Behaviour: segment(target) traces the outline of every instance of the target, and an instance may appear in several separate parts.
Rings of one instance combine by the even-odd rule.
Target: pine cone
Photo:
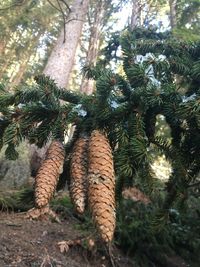
[[[64,147],[63,146],[61,142],[57,141],[53,141],[49,147],[46,154],[46,157],[38,171],[35,182],[35,203],[37,208],[41,208],[47,205],[52,197],[56,187],[60,173],[62,173],[62,169],[64,161],[65,155]]]
[[[113,161],[112,153],[110,145],[108,140],[103,134],[96,130],[92,132],[89,144],[89,154],[88,177],[88,195],[89,205],[92,213],[93,219],[96,225],[102,239],[106,242],[111,241],[113,237],[115,226],[115,181]]]
[[[85,137],[81,137],[75,142],[73,150],[72,155],[70,166],[70,174],[71,178],[70,189],[70,194],[76,210],[77,212],[82,214],[84,211],[85,207],[87,186],[86,187],[87,168],[87,164],[88,162],[87,157],[88,141],[88,137],[84,136]]]

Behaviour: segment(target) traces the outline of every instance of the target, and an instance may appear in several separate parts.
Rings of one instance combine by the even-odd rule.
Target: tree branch
[[[71,9],[65,0],[59,0],[63,3],[64,3],[69,12],[71,12]]]
[[[66,16],[63,10],[59,1],[60,0],[57,0],[57,2],[59,6],[63,19],[64,34],[64,38],[63,43],[65,43],[66,37]]]
[[[58,11],[61,12],[61,10],[54,5],[50,0],[47,0],[48,3],[54,8]]]
[[[190,187],[194,187],[200,185],[200,181],[197,182],[189,185],[188,184],[188,189]]]

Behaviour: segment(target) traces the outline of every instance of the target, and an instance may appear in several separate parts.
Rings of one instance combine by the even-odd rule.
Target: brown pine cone
[[[112,153],[110,145],[108,140],[105,135],[100,132],[96,130],[92,132],[90,139],[89,147],[88,181],[88,195],[89,205],[92,213],[93,219],[99,232],[102,239],[106,242],[110,242],[113,237],[115,226],[115,184],[114,167]]]
[[[87,166],[88,162],[87,157],[88,157],[87,153],[88,145],[88,137],[86,136],[82,136],[84,137],[81,137],[75,142],[73,150],[72,155],[70,166],[70,174],[71,178],[70,187],[70,193],[72,200],[73,203],[77,212],[81,214],[84,212],[85,208],[86,197],[87,189],[86,181],[87,173]]]
[[[57,141],[53,141],[49,147],[48,151],[47,149],[46,157],[38,171],[35,181],[35,204],[37,208],[41,208],[47,205],[49,202],[55,191],[59,176],[62,172],[63,162],[64,164],[65,153],[64,148],[61,142]]]

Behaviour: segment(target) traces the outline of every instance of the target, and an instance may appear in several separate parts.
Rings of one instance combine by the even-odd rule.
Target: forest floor
[[[72,267],[105,267],[112,266],[108,253],[102,252],[96,252],[94,248],[90,250],[87,245],[78,245],[70,246],[68,251],[61,252],[61,247],[57,244],[61,241],[66,240],[80,240],[85,234],[76,228],[77,220],[72,217],[62,219],[61,223],[51,222],[50,220],[32,221],[24,218],[23,214],[17,213],[0,212],[0,267],[61,267],[65,266]],[[133,266],[128,259],[119,253],[119,251],[114,251],[116,266],[130,267]]]

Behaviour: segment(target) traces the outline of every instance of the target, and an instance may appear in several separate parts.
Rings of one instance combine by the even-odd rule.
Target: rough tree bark
[[[71,11],[68,16],[65,26],[65,30],[63,29],[60,35],[57,40],[55,47],[53,49],[46,66],[44,70],[44,74],[49,76],[54,79],[58,86],[63,87],[67,87],[69,79],[70,74],[74,63],[74,59],[76,51],[80,38],[87,11],[89,4],[89,0],[74,0],[73,4],[71,8]]]

